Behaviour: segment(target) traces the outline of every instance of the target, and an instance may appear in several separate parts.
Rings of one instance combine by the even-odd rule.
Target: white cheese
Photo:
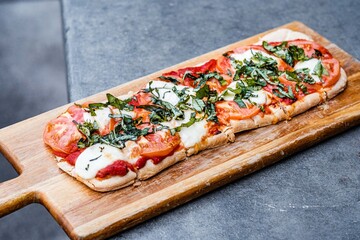
[[[128,160],[129,156],[119,149],[108,145],[102,144],[96,144],[89,147],[84,150],[79,156],[76,161],[75,167],[75,171],[77,175],[84,179],[91,179],[95,177],[98,171],[110,165],[117,160]]]
[[[153,94],[157,97],[162,100],[170,103],[175,106],[180,100],[180,99],[176,93],[172,90],[174,87],[179,91],[180,91],[185,88],[186,88],[186,94],[194,95],[193,88],[185,86],[180,85],[176,85],[172,83],[154,80],[154,81],[149,82],[146,87],[148,88],[151,86],[152,89],[157,88],[158,90],[153,92]]]
[[[313,74],[315,66],[317,65],[320,60],[314,58],[309,60],[297,63],[294,67],[295,70],[300,69],[307,68],[311,71],[308,73],[310,73],[313,79],[317,82],[321,82],[321,80],[318,76]]]
[[[251,102],[255,103],[259,105],[268,104],[271,102],[271,98],[269,97],[269,93],[263,90],[258,90],[260,91],[254,91],[253,93],[254,97],[250,97],[249,100],[251,101],[243,100],[243,101],[248,104]],[[229,101],[235,100],[234,99],[235,95],[232,91],[228,90],[223,96],[224,100]],[[236,83],[238,82],[233,82],[227,87],[229,88],[236,89]],[[246,85],[245,81],[244,84]]]
[[[295,40],[300,39],[308,40],[312,41],[312,38],[309,36],[303,33],[295,31],[292,31],[290,30],[287,35],[285,41]]]
[[[227,101],[233,101],[235,96],[235,94],[233,92],[229,91],[227,93],[223,95],[223,99]]]
[[[70,113],[66,112],[61,115],[62,116],[63,116],[69,119],[72,119],[72,115],[71,117]]]
[[[103,129],[106,128],[107,124],[108,126],[110,121],[109,114],[111,114],[111,110],[108,108],[104,108],[102,109],[95,110],[96,116],[94,116],[94,120],[98,123],[99,127],[99,129]]]
[[[156,97],[160,98],[159,99],[170,103],[175,106],[176,105],[177,105],[180,100],[180,99],[171,89],[159,88],[156,94],[158,93],[160,95]]]
[[[279,59],[274,56],[268,54],[262,51],[253,49],[252,50],[248,50],[243,53],[238,53],[230,54],[232,55],[230,56],[239,61],[244,61],[245,59],[249,61],[255,54],[259,52],[260,53],[264,56],[268,58],[271,58],[277,61]]]
[[[120,113],[122,114],[132,116],[130,117],[134,118],[136,114],[134,113],[136,112],[131,111],[121,110],[121,111],[118,109],[113,108],[115,109],[112,110],[113,114],[120,114]]]
[[[179,133],[179,134],[184,145],[187,148],[194,146],[197,142],[200,142],[203,136],[206,135],[207,131],[206,124],[206,120],[202,120],[200,121],[195,123],[188,127],[182,127]],[[194,111],[189,110],[185,110],[184,113],[184,120],[174,120],[174,119],[168,122],[162,122],[161,124],[169,127],[170,128],[175,128],[179,126],[181,126],[181,124],[189,122],[191,118],[191,113]]]
[[[176,85],[170,82],[159,81],[157,80],[153,80],[148,83],[147,82],[146,88],[149,88],[151,85],[151,88],[163,88],[170,89],[175,86],[176,86]]]
[[[224,100],[228,101],[232,101],[234,99],[235,95],[235,93],[231,92],[233,91],[228,90],[224,90],[223,94],[225,91],[227,92],[224,94],[223,95]],[[228,87],[229,88],[236,89],[236,82],[232,82]]]
[[[228,101],[232,101],[234,99],[235,95],[232,91],[228,90],[229,91],[223,90],[227,92],[223,95],[224,100]],[[237,82],[235,81],[233,82],[232,82],[228,85],[227,89],[228,88],[236,89],[236,84]]]
[[[189,122],[189,121],[191,117],[191,113],[194,111],[189,110],[185,110],[184,113],[184,119],[182,120],[177,120],[173,119],[170,121],[166,122],[162,122],[161,124],[167,126],[171,128],[174,128],[180,126],[181,124]]]
[[[92,115],[88,112],[84,112],[83,115],[84,121],[87,122],[93,122],[94,120],[93,116],[90,116]]]
[[[256,97],[251,97],[249,98],[250,102],[251,102],[255,103],[259,105],[267,104],[271,102],[271,100],[269,96],[268,92],[267,92],[263,90],[258,90],[260,91],[255,91],[254,90],[253,95],[256,95]]]
[[[190,86],[176,85],[170,82],[159,81],[157,80],[153,80],[148,83],[147,82],[146,88],[149,88],[151,82],[151,88],[156,88],[160,89],[161,88],[168,89],[172,89],[174,87],[178,90],[183,90],[181,89],[187,88],[188,91],[192,91],[193,88],[189,87]]]
[[[111,110],[108,108],[102,108],[104,109],[99,109],[95,110],[95,112],[96,116],[91,116],[91,114],[87,112],[86,111],[83,115],[85,123],[86,122],[92,122],[96,121],[99,127],[100,131],[105,128],[109,123],[110,121],[109,114],[111,114]]]
[[[203,136],[205,136],[207,132],[206,123],[207,123],[206,120],[202,120],[200,121],[195,123],[189,127],[183,127],[180,131],[179,133],[182,141],[185,147],[187,148],[192,147],[197,143],[201,141]]]

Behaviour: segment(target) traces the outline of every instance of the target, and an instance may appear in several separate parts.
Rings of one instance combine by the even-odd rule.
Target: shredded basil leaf
[[[131,100],[131,98],[125,99],[126,100],[122,100],[118,98],[109,93],[106,94],[108,100],[107,105],[113,106],[114,107],[120,110],[125,110],[132,111],[134,107],[128,104]]]
[[[322,76],[325,75],[329,75],[329,74],[326,68],[322,65],[321,61],[318,61],[318,62],[315,66],[312,74],[316,75],[321,79]]]
[[[208,116],[206,120],[208,121],[212,121],[216,123],[218,123],[218,119],[216,113],[215,104],[211,102],[207,102],[207,104],[205,110],[205,114]]]
[[[76,124],[77,129],[85,136],[85,138],[81,138],[78,142],[77,144],[79,148],[83,148],[88,147],[98,142],[98,138],[100,137],[97,133],[97,132],[99,129],[99,127],[96,121],[92,122],[89,122],[79,123],[74,120],[73,119],[73,123]]]
[[[195,98],[193,98],[192,101],[192,105],[194,109],[198,112],[202,112],[204,110],[205,106],[205,104],[203,100]]]
[[[194,124],[197,120],[196,117],[196,113],[194,112],[192,112],[190,118],[188,122],[184,123],[183,123],[179,126],[173,129],[172,128],[171,134],[172,132],[172,136],[175,132],[179,132],[183,127],[189,127]]]
[[[196,91],[196,98],[201,99],[205,97],[209,96],[210,90],[209,86],[208,85],[204,85],[204,86]]]
[[[289,86],[287,91],[286,91],[282,88],[273,89],[273,94],[279,97],[280,98],[285,98],[294,99],[292,100],[296,99],[293,93],[292,87]]]
[[[278,45],[274,46],[268,44],[268,42],[264,41],[263,40],[262,46],[268,51],[272,53],[283,60],[288,64],[293,67],[295,63],[295,61],[303,61],[308,60],[303,49],[294,45],[286,46],[288,45],[286,41],[285,41]]]
[[[244,102],[241,98],[242,97],[236,96],[235,96],[234,100],[240,108],[247,108],[246,104]]]
[[[160,76],[159,79],[164,80],[170,81],[170,82],[175,84],[179,84],[179,82],[176,78],[167,76]]]

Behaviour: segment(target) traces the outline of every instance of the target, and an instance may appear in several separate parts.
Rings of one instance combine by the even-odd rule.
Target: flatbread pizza
[[[102,192],[118,189],[146,179],[200,151],[234,142],[236,133],[269,125],[291,118],[334,97],[346,88],[347,78],[345,72],[327,49],[316,43],[307,35],[286,29],[281,29],[265,36],[253,45],[241,46],[225,53],[217,59],[210,59],[202,64],[164,73],[156,79],[150,79],[140,91],[122,96],[107,95],[107,102],[90,102],[83,104],[74,104],[58,117],[46,124],[43,137],[45,143],[56,157],[58,165],[62,170],[94,190]]]

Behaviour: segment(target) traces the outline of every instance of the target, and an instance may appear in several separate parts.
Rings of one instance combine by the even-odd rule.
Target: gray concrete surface
[[[199,55],[280,25],[296,20],[303,22],[356,57],[360,59],[359,39],[360,21],[359,1],[314,1],[310,0],[296,1],[237,1],[233,0],[195,1],[150,1],[84,0],[63,0],[63,11],[70,99],[76,100]],[[360,234],[360,166],[359,162],[360,128],[357,127],[270,167],[242,179],[135,227],[114,237],[114,239],[323,239],[357,239]]]
[[[64,104],[67,102],[66,82],[60,11],[60,4],[56,1],[27,1],[23,2],[13,1],[0,1],[0,128],[1,128]],[[0,219],[0,239],[67,239],[66,235],[43,206],[36,204],[32,204],[14,213]],[[16,177],[17,173],[0,153],[0,182]]]

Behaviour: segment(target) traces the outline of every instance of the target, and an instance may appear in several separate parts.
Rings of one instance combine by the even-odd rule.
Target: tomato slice
[[[322,78],[324,81],[323,87],[328,87],[333,85],[339,80],[340,76],[340,65],[338,60],[334,58],[331,58],[327,59],[322,59],[322,63],[323,65],[327,70],[329,74],[330,75],[322,75]]]
[[[151,103],[151,93],[139,92],[134,95],[129,103],[129,105],[136,106],[134,107],[142,105],[147,105]]]
[[[304,49],[305,55],[310,58],[312,58],[316,56],[315,51],[315,49],[319,51],[322,55],[322,57],[323,59],[332,58],[332,56],[330,52],[324,47],[314,42],[305,40],[291,40],[293,41],[288,41],[288,45],[294,45],[303,49]],[[271,43],[273,46],[273,44],[277,45],[280,44],[279,42],[277,43]]]
[[[73,105],[71,106],[67,109],[67,111],[71,116],[74,120],[80,123],[84,122],[84,117],[83,117],[85,110],[79,106]]]
[[[189,67],[181,69],[177,71],[173,71],[162,74],[163,76],[176,78],[180,83],[186,86],[195,87],[194,84],[194,79],[193,79],[189,77],[184,77],[185,73],[189,73],[194,76],[198,78],[198,74],[207,72],[214,71],[216,70],[217,62],[215,59],[212,59],[202,65],[194,67]]]
[[[113,129],[114,131],[115,126],[117,122],[114,118],[110,118],[109,123],[100,129],[99,130],[99,134],[102,136],[109,134]]]
[[[224,124],[228,124],[230,120],[240,120],[250,118],[254,116],[260,112],[259,108],[255,106],[253,106],[250,108],[243,108],[239,107],[237,103],[233,101],[220,101],[215,104],[217,115],[220,122],[220,123]]]
[[[227,75],[223,74],[221,74],[221,75],[226,82],[223,86],[218,80],[214,78],[210,80],[209,79],[206,83],[212,91],[217,91],[219,93],[223,92],[232,81],[232,78]]]
[[[234,73],[235,72],[233,67],[232,67],[230,59],[224,56],[220,56],[217,60],[217,63],[216,68],[219,73],[224,74],[228,74],[230,72],[232,76]]]
[[[177,134],[173,136],[168,132],[167,131],[164,135],[163,133],[165,132],[158,132],[144,136],[148,142],[144,143],[143,142],[139,143],[141,147],[141,156],[149,158],[156,157],[164,157],[169,155],[179,146],[180,142],[180,138],[178,134]]]
[[[135,119],[141,118],[143,123],[151,122],[150,121],[150,114],[151,112],[141,108],[135,108],[134,111],[135,115]]]
[[[279,77],[279,81],[285,86],[287,87],[291,87],[295,97],[298,99],[300,99],[307,95],[304,93],[299,87],[296,92],[296,82],[292,81],[286,79],[284,75],[283,75]],[[320,92],[322,88],[322,84],[320,83],[310,84],[306,83],[302,83],[307,89],[307,93],[310,94],[316,92]]]
[[[192,73],[190,74],[205,73],[210,71],[214,71],[216,67],[217,61],[214,59],[212,59],[202,65],[194,67],[189,67],[181,69],[178,70],[179,76],[182,77],[187,72]]]
[[[55,152],[59,152],[69,154],[73,152],[78,150],[77,143],[83,136],[78,130],[76,126],[72,121],[73,120],[64,116],[61,116],[57,118],[50,121],[46,126],[43,135],[44,142],[52,148]]]

